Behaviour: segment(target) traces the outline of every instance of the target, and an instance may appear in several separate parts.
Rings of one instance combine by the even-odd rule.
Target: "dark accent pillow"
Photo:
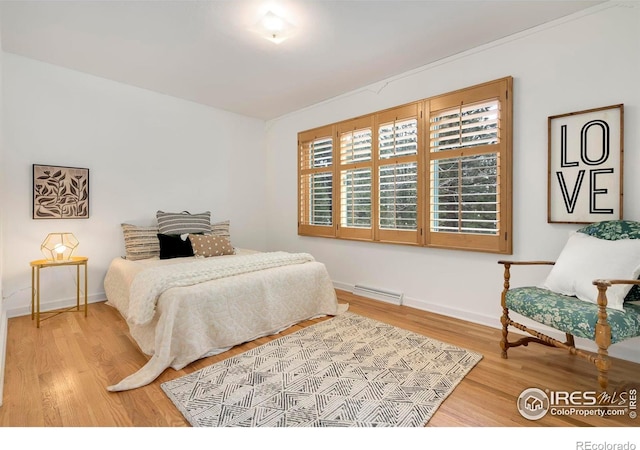
[[[182,240],[181,235],[167,235],[158,233],[157,235],[160,246],[160,259],[168,259],[182,257],[190,257],[194,256],[193,250],[190,239]]]

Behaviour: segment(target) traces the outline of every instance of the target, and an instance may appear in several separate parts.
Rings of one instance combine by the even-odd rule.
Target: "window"
[[[412,244],[420,244],[419,229],[421,225],[420,214],[422,208],[419,202],[419,132],[421,128],[418,121],[419,107],[418,103],[378,113],[376,117],[377,127],[377,177],[376,181],[378,200],[378,227],[376,235],[378,241]]]
[[[372,240],[372,122],[371,118],[347,121],[337,125],[337,132],[339,140],[339,150],[340,158],[339,165],[340,189],[339,206],[340,224],[338,230],[338,237],[347,238]]]
[[[511,254],[511,228],[512,78],[502,79],[305,132],[299,134],[300,175],[299,198],[299,234],[481,251]]]
[[[321,236],[334,236],[333,185],[333,140],[331,127],[326,127],[307,133],[299,133],[299,205],[299,233]]]
[[[441,247],[469,249],[511,254],[511,108],[510,103],[511,79],[509,78],[433,98],[426,102],[429,113],[429,147],[426,153],[428,164],[428,225],[426,229],[426,245]]]

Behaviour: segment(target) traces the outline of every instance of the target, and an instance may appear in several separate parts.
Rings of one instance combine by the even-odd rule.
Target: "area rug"
[[[346,311],[340,315],[301,330],[161,385],[162,389],[193,427],[420,427],[425,425],[440,405],[459,383],[483,357],[479,354]]]

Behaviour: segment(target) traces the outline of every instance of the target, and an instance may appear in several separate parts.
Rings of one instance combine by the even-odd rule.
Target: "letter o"
[[[610,147],[609,143],[610,139],[610,131],[608,123],[602,120],[593,120],[588,122],[582,127],[581,134],[581,160],[588,165],[599,165],[603,163],[608,159],[610,151]],[[599,127],[602,131],[602,153],[599,158],[594,160],[590,159],[587,150],[588,133],[590,128],[594,126]]]

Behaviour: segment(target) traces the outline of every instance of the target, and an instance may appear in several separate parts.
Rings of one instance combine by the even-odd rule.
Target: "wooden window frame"
[[[426,101],[426,117],[428,121],[433,111],[439,111],[459,106],[472,104],[496,98],[500,103],[499,136],[499,142],[493,145],[480,147],[456,148],[435,153],[425,151],[426,167],[430,167],[432,160],[483,154],[496,153],[499,161],[497,167],[499,182],[497,187],[499,219],[498,233],[494,235],[480,235],[469,233],[453,233],[440,231],[434,232],[429,226],[425,227],[425,245],[431,247],[468,250],[506,254],[512,254],[512,77],[502,79],[470,87],[432,98]],[[425,172],[427,189],[431,186],[430,169]],[[431,219],[426,217],[426,224]]]
[[[422,245],[421,231],[423,226],[423,206],[422,197],[424,177],[423,173],[423,163],[420,156],[423,152],[424,138],[423,121],[420,117],[422,113],[422,101],[387,110],[376,114],[375,126],[376,142],[378,144],[378,134],[381,126],[388,123],[415,118],[417,122],[417,128],[418,138],[416,155],[408,155],[382,158],[377,144],[375,154],[375,180],[374,185],[378,187],[376,194],[376,218],[375,241],[385,243],[398,243],[410,245]],[[380,169],[384,166],[401,165],[399,164],[415,163],[417,167],[417,215],[416,219],[417,225],[416,230],[383,229],[379,226],[380,221],[379,200],[378,196],[380,192],[379,183]]]
[[[328,125],[304,132],[298,134],[298,235],[329,237],[336,237],[336,232],[335,185],[336,185],[335,170],[335,151],[334,128],[332,125]],[[331,225],[320,225],[310,224],[306,219],[310,214],[309,198],[305,191],[304,182],[305,177],[319,173],[331,173],[332,177],[332,204]],[[307,144],[315,140],[332,138],[332,165],[328,167],[321,167],[315,168],[306,166],[305,162],[309,160],[305,155]]]
[[[336,173],[334,176],[337,188],[334,192],[334,201],[337,207],[337,237],[344,239],[364,240],[371,241],[373,236],[375,217],[371,210],[371,224],[369,228],[359,227],[352,227],[343,225],[343,219],[341,215],[343,208],[342,183],[342,174],[346,171],[367,168],[371,170],[372,183],[371,184],[371,204],[373,205],[374,198],[373,179],[373,153],[374,149],[373,142],[375,136],[372,117],[361,117],[336,124],[335,129],[334,161],[336,161]],[[371,134],[372,144],[371,148],[372,156],[368,161],[347,162],[343,162],[341,156],[341,135],[352,132],[364,129],[371,129]]]
[[[298,200],[299,210],[298,235],[366,241],[506,254],[512,254],[512,198],[513,82],[512,76],[466,88],[306,131],[298,133]],[[497,194],[498,230],[495,235],[455,232],[433,231],[430,226],[430,200],[431,178],[430,169],[432,161],[448,157],[461,157],[484,153],[497,153]],[[432,154],[430,147],[430,113],[448,108],[492,99],[499,99],[498,143],[486,146],[445,150]],[[380,188],[379,181],[380,167],[414,161],[417,166],[417,230],[393,230],[380,228]],[[304,198],[303,180],[305,176],[318,172],[329,172],[328,168],[304,168],[304,146],[311,140],[330,136],[333,140],[332,172],[332,226],[313,225],[306,223],[304,219],[308,209],[308,199]],[[343,171],[367,167],[371,169],[371,228],[344,227],[340,216],[342,208],[341,177]],[[404,155],[388,158],[380,158],[378,136],[380,126],[395,121],[413,118],[417,118],[417,155]],[[340,137],[342,133],[371,127],[371,161],[341,162]]]

